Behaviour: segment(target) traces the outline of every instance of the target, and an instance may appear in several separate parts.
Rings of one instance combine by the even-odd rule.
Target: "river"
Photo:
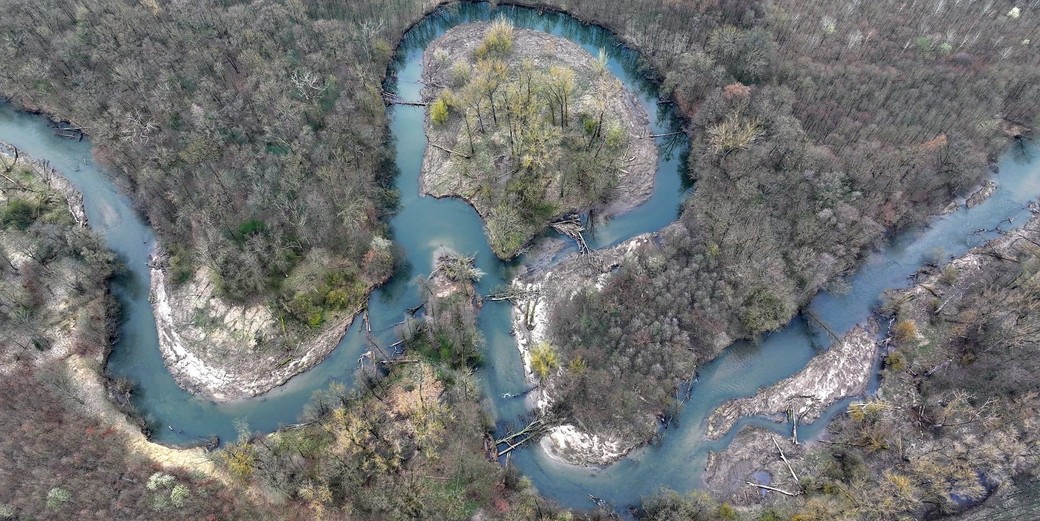
[[[79,142],[56,137],[43,117],[18,112],[6,104],[0,107],[0,139],[52,164],[83,193],[89,222],[128,267],[128,272],[113,285],[124,309],[117,342],[106,366],[110,375],[137,381],[134,404],[152,426],[154,440],[165,443],[191,443],[213,434],[224,440],[235,439],[240,425],[254,432],[269,432],[297,420],[314,393],[337,381],[351,387],[358,356],[367,349],[357,320],[327,360],[262,397],[220,404],[196,397],[180,389],[163,365],[148,297],[147,257],[154,247],[155,236],[110,176],[92,162],[89,139]],[[827,335],[798,316],[785,329],[768,335],[759,343],[737,342],[713,361],[699,368],[690,399],[659,445],[639,449],[619,463],[603,469],[580,468],[551,461],[536,446],[514,451],[512,460],[543,494],[571,507],[589,508],[588,493],[620,505],[634,504],[661,486],[685,491],[698,487],[707,452],[727,446],[735,432],[709,444],[703,437],[703,419],[723,401],[753,394],[757,389],[794,374],[830,342]],[[400,208],[391,221],[392,238],[406,254],[394,277],[370,296],[369,309],[375,338],[384,346],[396,341],[395,325],[420,298],[414,277],[431,272],[435,249],[445,245],[465,254],[476,254],[478,267],[487,273],[477,287],[483,294],[509,281],[524,259],[500,263],[489,250],[479,216],[462,200],[419,197],[418,180],[425,142],[422,107],[396,106],[388,110],[399,172]],[[995,236],[993,231],[974,233],[979,229],[1016,226],[1026,221],[1023,208],[1040,193],[1040,163],[1032,159],[1037,149],[1016,147],[1001,158],[998,191],[982,205],[934,220],[929,226],[896,236],[884,250],[872,253],[849,281],[848,292],[819,294],[810,305],[813,314],[839,334],[865,319],[885,289],[902,287],[925,262],[957,256]],[[649,115],[653,133],[665,133],[680,129],[670,106],[658,104],[658,92],[641,71],[638,54],[625,48],[609,31],[580,22],[564,14],[513,7],[490,8],[487,4],[467,4],[438,10],[410,29],[399,46],[390,86],[404,99],[418,100],[422,70],[421,53],[427,44],[456,24],[505,16],[519,27],[545,31],[568,38],[595,55],[603,48],[608,55],[608,69],[636,94]],[[658,138],[660,156],[653,195],[648,202],[600,227],[590,239],[590,248],[601,248],[662,227],[675,220],[683,197],[690,189],[682,175],[686,141]],[[522,364],[510,331],[509,304],[489,301],[480,313],[479,326],[488,343],[481,375],[497,422],[506,423],[525,413],[523,399],[501,397],[524,389]],[[815,437],[831,417],[843,410],[845,402],[835,405],[816,424],[799,427],[802,438]],[[736,428],[752,423],[787,433],[789,426],[752,418],[739,421]]]

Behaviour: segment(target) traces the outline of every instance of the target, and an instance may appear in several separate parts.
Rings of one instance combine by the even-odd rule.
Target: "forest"
[[[667,411],[671,395],[657,391],[658,400],[633,400],[628,388],[671,389],[688,376],[688,367],[711,359],[734,338],[754,338],[784,325],[814,294],[826,286],[841,288],[841,279],[867,251],[886,240],[889,233],[917,225],[978,184],[988,173],[987,166],[1018,136],[1035,127],[1040,108],[1035,94],[1038,63],[1026,50],[1036,23],[1007,15],[1012,6],[936,3],[936,8],[915,10],[907,20],[894,2],[873,2],[839,9],[823,1],[788,5],[727,2],[721,11],[687,2],[661,9],[670,15],[646,20],[645,11],[575,1],[565,8],[611,27],[620,26],[663,75],[664,85],[687,116],[692,143],[688,173],[697,188],[684,205],[677,225],[665,230],[660,246],[650,245],[609,279],[606,288],[563,304],[552,317],[552,336],[565,361],[581,355],[598,378],[584,378],[571,406],[590,424],[626,422]],[[622,405],[624,419],[584,406],[583,395]],[[587,359],[590,333],[604,349]],[[927,35],[908,33],[913,22],[931,28]],[[629,384],[614,385],[618,374]]]
[[[253,5],[210,3],[199,6],[173,2],[34,3],[14,1],[1,23],[4,36],[0,90],[20,104],[73,122],[93,139],[99,159],[120,175],[171,254],[170,261],[176,280],[186,281],[201,265],[213,269],[222,295],[233,302],[271,302],[271,309],[301,323],[313,322],[323,307],[363,299],[370,276],[365,271],[386,269],[366,258],[373,238],[387,233],[382,219],[395,204],[394,167],[388,155],[381,81],[395,41],[404,25],[422,13],[419,4],[383,10],[382,3],[352,4],[349,18],[320,20],[320,15],[299,2],[259,2]],[[331,283],[323,295],[285,282],[294,272],[326,271]],[[331,257],[335,271],[308,264]],[[359,31],[352,22],[364,21]]]
[[[340,384],[315,397],[298,426],[267,436],[251,436],[248,432],[220,454],[221,462],[236,479],[263,488],[280,501],[290,500],[300,518],[390,519],[469,519],[479,514],[483,519],[568,519],[568,514],[541,498],[530,482],[513,468],[499,466],[492,446],[500,444],[491,438],[481,385],[473,374],[484,340],[476,326],[476,309],[480,302],[472,284],[483,275],[473,264],[473,259],[445,250],[438,255],[435,271],[419,281],[423,288],[425,316],[410,322],[405,340],[409,356],[388,360],[376,347],[358,364],[360,386],[349,391]]]
[[[574,411],[589,399],[620,405],[629,418],[667,408],[677,382],[735,338],[753,338],[782,326],[818,290],[842,285],[841,277],[890,233],[916,225],[977,185],[1010,141],[1031,135],[1040,117],[1040,63],[1033,40],[1040,25],[1032,6],[1006,1],[771,2],[752,0],[549,0],[519,3],[564,11],[612,30],[643,55],[646,70],[684,117],[691,144],[685,173],[696,187],[673,225],[613,275],[602,292],[586,292],[552,315],[552,330],[561,368],[587,350],[590,334],[603,350],[582,357],[587,378],[571,400]],[[68,123],[91,136],[96,154],[131,195],[170,253],[171,270],[184,282],[203,266],[217,275],[221,296],[235,302],[261,303],[304,328],[321,321],[323,310],[361,299],[391,268],[373,246],[383,243],[398,198],[382,88],[399,37],[434,4],[423,0],[328,2],[290,0],[124,1],[7,0],[0,24],[0,96]],[[462,327],[473,325],[458,301],[438,308],[450,327],[426,326],[411,340],[417,361],[372,373],[370,384],[355,391],[334,390],[314,401],[300,428],[265,437],[249,434],[217,455],[233,480],[226,483],[161,468],[126,450],[121,437],[85,414],[63,379],[42,369],[24,369],[1,381],[0,421],[8,426],[0,456],[0,518],[199,518],[312,517],[466,518],[479,511],[526,519],[568,516],[543,503],[521,477],[484,460],[479,443],[488,429],[471,372],[481,342]],[[863,404],[836,424],[836,443],[818,457],[829,478],[802,483],[808,498],[804,512],[741,512],[706,496],[663,493],[646,501],[641,514],[650,519],[816,519],[938,515],[952,510],[934,483],[963,481],[964,497],[983,496],[958,453],[938,449],[938,458],[907,463],[897,431],[907,420],[970,442],[986,427],[994,447],[1029,443],[1032,407],[1030,354],[1035,347],[1035,251],[1022,249],[946,308],[922,314],[894,300],[896,350],[886,358],[885,382],[923,404],[919,410],[897,409],[888,398]],[[117,269],[96,238],[69,222],[60,197],[38,188],[4,165],[0,313],[4,326],[3,364],[23,364],[48,348],[53,276],[77,299],[101,286]],[[866,487],[882,474],[893,501],[866,512],[850,487]],[[75,349],[103,358],[111,325],[93,323]],[[969,453],[991,467],[1027,471],[1003,453]],[[612,377],[622,372],[652,398],[648,406]],[[288,282],[319,272],[323,291]],[[919,339],[926,335],[945,351],[921,352]],[[1007,373],[1006,385],[991,386],[992,375]],[[962,275],[952,270],[941,284],[954,285]],[[83,308],[107,316],[106,302]],[[949,357],[948,370],[928,372]]]

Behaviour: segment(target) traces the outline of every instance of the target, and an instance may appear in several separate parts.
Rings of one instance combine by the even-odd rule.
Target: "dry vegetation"
[[[116,270],[115,257],[103,245],[99,238],[74,220],[62,192],[57,189],[58,181],[48,182],[51,172],[45,176],[30,165],[23,156],[17,164],[12,156],[2,156],[4,161],[0,166],[0,267],[0,370],[11,373],[72,354],[99,355],[106,349],[110,332],[107,318],[114,303],[107,294],[107,280]]]
[[[746,519],[770,515],[780,519],[808,520],[929,518],[958,513],[989,500],[997,513],[1002,496],[1019,493],[1019,485],[1035,477],[1039,439],[1036,434],[1040,416],[1039,381],[1035,376],[1040,338],[1036,309],[1040,287],[1040,219],[1035,218],[1021,231],[1012,232],[943,267],[925,273],[913,288],[890,294],[887,309],[893,313],[892,348],[885,358],[882,383],[875,398],[851,405],[845,415],[830,426],[826,442],[795,448],[785,440],[779,441],[799,480],[792,479],[772,444],[773,434],[752,428],[740,434],[726,451],[714,457],[709,481],[712,491],[728,501],[756,506],[741,510]],[[773,492],[764,497],[743,483],[759,469],[772,475],[771,485],[798,495],[790,498]],[[679,502],[691,500],[669,496]]]
[[[598,60],[567,39],[516,28],[503,19],[490,24],[469,24],[453,28],[429,45],[424,54],[424,100],[430,102],[426,127],[431,145],[425,152],[422,177],[424,192],[437,196],[459,196],[470,202],[485,220],[492,250],[503,259],[513,257],[553,219],[572,210],[605,209],[614,212],[636,206],[651,195],[657,154],[646,122],[648,117],[631,94],[606,70],[605,55]]]
[[[280,501],[289,500],[299,518],[402,519],[557,519],[554,508],[544,503],[532,486],[512,469],[500,467],[491,450],[491,426],[484,409],[482,391],[472,372],[484,340],[476,328],[473,282],[482,275],[470,259],[445,250],[438,254],[436,271],[424,280],[426,318],[413,323],[407,342],[409,357],[386,362],[376,350],[359,365],[358,375],[363,384],[351,391],[337,386],[317,396],[307,411],[303,426],[262,437],[251,437],[247,434],[220,454],[227,469],[243,481],[259,484]]]
[[[559,366],[566,368],[594,337],[606,352],[586,372],[603,380],[622,373],[665,395],[681,369],[716,354],[721,338],[752,336],[779,327],[824,284],[847,270],[884,232],[919,222],[977,184],[1010,135],[1036,128],[1040,91],[1035,8],[1006,1],[761,2],[752,0],[555,0],[543,3],[603,24],[643,51],[690,124],[689,174],[699,186],[659,245],[648,244],[597,292],[585,292],[553,320]],[[213,271],[222,298],[241,303],[260,303],[305,332],[323,322],[343,291],[352,303],[387,269],[368,253],[396,199],[380,86],[395,41],[429,4],[418,0],[386,2],[152,2],[11,1],[0,22],[0,93],[81,125],[93,138],[102,159],[125,180],[169,249],[171,278],[186,282],[203,264]],[[890,356],[880,399],[856,407],[835,428],[834,443],[798,468],[806,494],[759,519],[889,518],[945,512],[985,495],[988,486],[1034,466],[1035,253],[1024,239],[983,264],[978,273],[954,272],[932,286],[938,306],[899,305],[898,349]],[[403,373],[350,400],[335,399],[305,435],[285,432],[267,445],[248,445],[264,466],[252,476],[300,504],[302,518],[321,511],[377,517],[469,516],[480,501],[498,505],[488,490],[523,488],[470,452],[471,433],[482,432],[472,385],[443,381],[444,436],[430,444],[407,437],[419,420],[379,409],[392,385],[410,385]],[[33,517],[145,517],[180,485],[193,487],[183,517],[205,517],[214,508],[247,508],[185,476],[157,477],[105,443],[102,428],[69,412],[66,396],[28,367],[3,381],[5,434],[0,473],[4,488],[0,514]],[[3,257],[5,364],[53,340],[47,280],[80,261],[76,253],[97,242],[54,232],[64,225],[46,201],[24,194],[5,200]],[[648,519],[730,519],[744,515],[705,499],[664,494],[647,502]],[[8,242],[17,236],[37,257],[24,268]],[[339,434],[358,436],[334,459],[323,455]],[[467,454],[450,470],[421,452]],[[390,443],[363,441],[374,435],[403,435]],[[522,498],[506,511],[529,513]],[[95,353],[104,347],[95,338],[82,347]]]
[[[103,386],[98,383],[115,321],[115,303],[108,293],[109,280],[117,268],[115,257],[90,230],[75,222],[66,195],[54,187],[68,185],[42,166],[33,167],[24,154],[17,163],[8,155],[0,163],[0,431],[6,434],[0,438],[0,519],[195,519],[241,515],[264,518],[249,502],[212,478],[177,467],[164,467],[149,458],[161,451],[135,453],[131,448],[142,436],[109,403]]]

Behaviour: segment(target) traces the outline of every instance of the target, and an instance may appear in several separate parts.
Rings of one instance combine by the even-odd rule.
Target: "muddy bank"
[[[228,304],[216,295],[216,288],[205,268],[199,270],[191,280],[174,289],[169,284],[165,257],[161,253],[154,256],[149,264],[151,277],[150,298],[158,332],[159,346],[165,364],[179,385],[187,391],[218,401],[229,401],[257,396],[285,383],[294,376],[306,371],[322,361],[334,350],[360,310],[346,314],[323,327],[318,333],[303,340],[291,341],[286,348],[277,348],[270,339],[280,339],[282,335],[277,317],[264,305],[241,306]]]
[[[788,499],[783,493],[764,489],[747,483],[750,482],[768,486],[794,494],[801,493],[800,483],[794,478],[813,477],[803,472],[804,456],[813,450],[814,445],[796,445],[789,439],[760,428],[749,428],[740,432],[723,452],[710,452],[702,477],[706,487],[717,498],[736,505],[746,505],[771,501],[781,498]],[[780,456],[780,449],[791,464],[790,469]]]
[[[939,215],[948,215],[954,213],[963,206],[970,209],[986,201],[997,190],[998,184],[995,180],[989,179],[976,186],[976,188],[972,189],[970,194],[966,197],[955,200],[949,203],[942,211]]]
[[[864,393],[873,374],[877,352],[876,334],[861,327],[856,327],[826,352],[813,358],[800,372],[760,391],[754,396],[730,401],[717,408],[706,421],[706,436],[710,439],[716,439],[727,433],[739,418],[749,416],[764,416],[779,420],[785,418],[789,411],[801,422],[810,423],[819,417],[828,406],[844,398]]]
[[[979,205],[991,196],[996,191],[997,183],[992,180],[987,180],[979,189],[974,192],[966,199],[965,204],[967,208],[972,208]]]
[[[627,211],[648,200],[653,191],[657,159],[657,148],[651,135],[648,116],[634,95],[615,77],[600,67],[598,60],[576,44],[566,39],[535,31],[515,28],[513,50],[508,60],[510,69],[518,69],[526,64],[536,71],[560,64],[576,72],[575,89],[570,114],[595,113],[599,110],[618,122],[620,132],[625,140],[620,159],[615,166],[616,179],[609,201],[591,206],[563,196],[563,182],[559,175],[545,186],[546,202],[556,205],[562,212],[595,210],[598,216],[605,218]],[[429,144],[424,152],[420,181],[420,193],[437,197],[458,197],[468,202],[483,219],[493,246],[500,221],[510,221],[509,226],[523,226],[504,217],[490,193],[505,188],[516,169],[510,157],[492,157],[489,164],[479,167],[497,170],[490,181],[480,181],[460,163],[459,155],[469,162],[469,146],[462,137],[472,131],[457,121],[435,126],[428,115],[424,122]],[[423,54],[422,102],[430,103],[445,89],[457,82],[456,64],[471,65],[473,52],[480,44],[490,24],[477,23],[457,26],[430,44]],[[544,225],[522,230],[526,244]],[[493,250],[503,258],[515,255],[515,251]],[[487,138],[496,143],[506,139],[496,132]]]

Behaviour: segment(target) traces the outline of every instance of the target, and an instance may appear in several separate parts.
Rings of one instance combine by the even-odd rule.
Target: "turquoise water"
[[[225,440],[236,437],[236,422],[244,422],[252,431],[267,432],[295,422],[313,394],[336,381],[352,387],[356,360],[366,348],[358,320],[326,361],[262,397],[220,404],[194,397],[179,388],[163,366],[148,298],[147,257],[154,245],[154,235],[106,173],[92,162],[89,142],[68,141],[54,136],[45,119],[0,106],[0,137],[35,157],[47,159],[83,192],[89,220],[129,267],[129,274],[114,287],[125,309],[118,340],[108,364],[109,373],[138,381],[135,404],[152,425],[154,440],[166,443],[190,443],[213,434]],[[619,506],[638,503],[640,498],[663,486],[683,490],[698,487],[707,452],[727,446],[734,433],[710,443],[703,439],[703,420],[718,405],[794,374],[830,342],[826,334],[797,316],[785,329],[769,335],[760,344],[737,342],[715,360],[700,367],[687,404],[660,444],[638,450],[622,461],[605,469],[580,468],[553,462],[535,447],[514,451],[512,460],[545,495],[578,509],[592,506],[586,497],[591,493]],[[431,271],[434,251],[443,245],[477,257],[478,266],[487,273],[477,288],[484,294],[509,280],[522,260],[500,263],[489,250],[478,215],[463,201],[418,196],[418,175],[425,143],[421,107],[396,106],[389,111],[399,173],[400,208],[391,221],[393,239],[404,252],[404,262],[392,280],[372,294],[369,304],[374,336],[381,345],[394,343],[405,309],[420,303],[414,277]],[[1009,226],[1005,218],[1019,215],[1027,202],[1040,194],[1040,164],[1034,160],[1035,149],[1014,148],[1002,158],[998,192],[982,205],[935,220],[930,226],[896,236],[886,248],[871,255],[850,280],[850,290],[842,294],[821,293],[809,304],[814,315],[840,334],[866,318],[884,289],[901,287],[926,261],[958,255],[994,236],[995,232],[974,233],[976,229]],[[680,128],[668,105],[658,105],[656,88],[640,71],[638,55],[622,46],[609,32],[561,14],[505,6],[492,11],[486,4],[467,4],[437,11],[410,30],[400,44],[389,84],[404,99],[418,99],[422,48],[456,24],[505,16],[518,26],[569,37],[594,54],[606,49],[609,70],[635,93],[648,112],[654,133],[665,133]],[[687,187],[681,175],[686,142],[659,140],[660,159],[652,198],[647,203],[598,227],[589,245],[598,249],[674,222]],[[524,389],[522,365],[510,329],[509,305],[488,301],[478,320],[487,341],[486,364],[480,372],[497,421],[510,422],[526,412],[522,399],[500,398]],[[830,417],[844,409],[839,403],[819,422],[798,428],[803,439],[816,436]],[[737,425],[755,424],[787,433],[789,426],[749,417]]]

